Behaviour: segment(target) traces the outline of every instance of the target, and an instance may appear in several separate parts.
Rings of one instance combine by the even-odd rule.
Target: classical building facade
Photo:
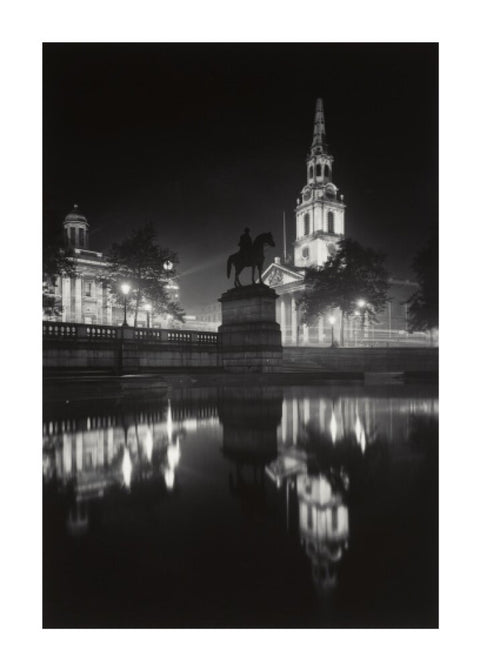
[[[47,318],[58,321],[92,324],[122,325],[124,317],[124,307],[117,303],[105,283],[108,263],[102,252],[91,250],[89,246],[89,224],[86,217],[80,211],[77,204],[64,220],[63,225],[66,247],[71,251],[75,260],[75,277],[59,276],[51,290],[55,301],[57,316]],[[144,309],[140,309],[137,318],[137,325],[163,327],[171,325],[166,314],[150,314]],[[172,281],[167,285],[172,299],[178,301],[178,285]],[[133,314],[128,314],[129,325],[133,325]]]
[[[323,265],[336,251],[338,243],[345,235],[345,204],[343,195],[333,180],[333,158],[326,141],[325,119],[323,101],[319,98],[316,103],[312,143],[306,159],[306,182],[300,193],[295,211],[296,223],[292,263],[278,257],[262,274],[263,281],[278,293],[276,314],[282,333],[283,345],[331,345],[332,341],[340,342],[340,314],[337,309],[311,326],[304,325],[298,307],[298,300],[304,291],[305,268],[309,266],[316,267]],[[345,344],[352,346],[370,343],[380,345],[417,343],[424,336],[411,337],[407,332],[407,299],[416,290],[416,284],[408,281],[390,280],[389,300],[385,311],[378,315],[375,323],[369,322],[360,313],[348,320],[344,327]]]

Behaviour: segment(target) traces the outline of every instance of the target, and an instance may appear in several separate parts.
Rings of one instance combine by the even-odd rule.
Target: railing
[[[147,343],[170,344],[175,344],[197,346],[218,346],[218,334],[213,332],[176,330],[149,328],[138,328],[117,326],[71,323],[43,321],[43,337],[47,340],[79,340],[83,339],[92,340],[134,340]]]
[[[72,339],[77,337],[77,325],[69,323],[49,322],[43,322],[43,338],[56,338],[65,339],[67,338]]]
[[[115,327],[95,325],[90,325],[86,327],[86,333],[87,337],[94,339],[102,338],[103,339],[113,339],[119,336],[118,328]]]
[[[144,328],[134,328],[134,339],[146,341],[162,341],[162,329]]]

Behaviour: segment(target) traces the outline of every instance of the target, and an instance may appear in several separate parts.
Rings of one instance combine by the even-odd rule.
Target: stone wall
[[[44,322],[43,333],[43,366],[46,371],[78,370],[95,370],[117,374],[134,373],[165,368],[219,368],[217,334],[203,332],[132,328]]]
[[[314,371],[363,372],[438,372],[438,348],[413,347],[405,348],[401,347],[367,348],[328,348],[306,347],[292,347],[286,346],[283,351],[283,356],[285,367],[296,366]]]

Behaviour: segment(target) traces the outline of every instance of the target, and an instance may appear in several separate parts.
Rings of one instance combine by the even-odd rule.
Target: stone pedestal
[[[225,371],[258,373],[263,372],[275,372],[280,370],[282,358],[281,333],[279,324],[275,320],[275,303],[278,296],[273,289],[261,284],[230,289],[219,298],[222,306],[222,324],[219,328],[219,350]]]

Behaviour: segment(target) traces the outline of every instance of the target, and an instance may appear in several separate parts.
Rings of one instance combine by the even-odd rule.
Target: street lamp
[[[150,328],[150,313],[152,309],[152,305],[150,304],[145,304],[145,308],[147,315],[147,328]]]
[[[173,261],[167,260],[163,263],[163,267],[166,272],[168,272],[172,271],[174,266],[172,262]]]
[[[328,320],[331,326],[331,346],[334,347],[334,331],[335,317],[331,316],[330,316]]]
[[[357,338],[358,326],[358,322],[356,318],[354,321],[354,345],[356,348],[357,344]],[[361,315],[359,310],[355,310],[354,313],[354,317],[360,317],[360,315]]]
[[[128,326],[127,319],[127,297],[131,289],[130,285],[127,283],[123,283],[121,286],[121,290],[124,295],[124,319],[123,326]]]
[[[357,305],[361,310],[362,336],[364,340],[365,338],[365,310],[367,303],[365,299],[362,298],[357,300]]]

